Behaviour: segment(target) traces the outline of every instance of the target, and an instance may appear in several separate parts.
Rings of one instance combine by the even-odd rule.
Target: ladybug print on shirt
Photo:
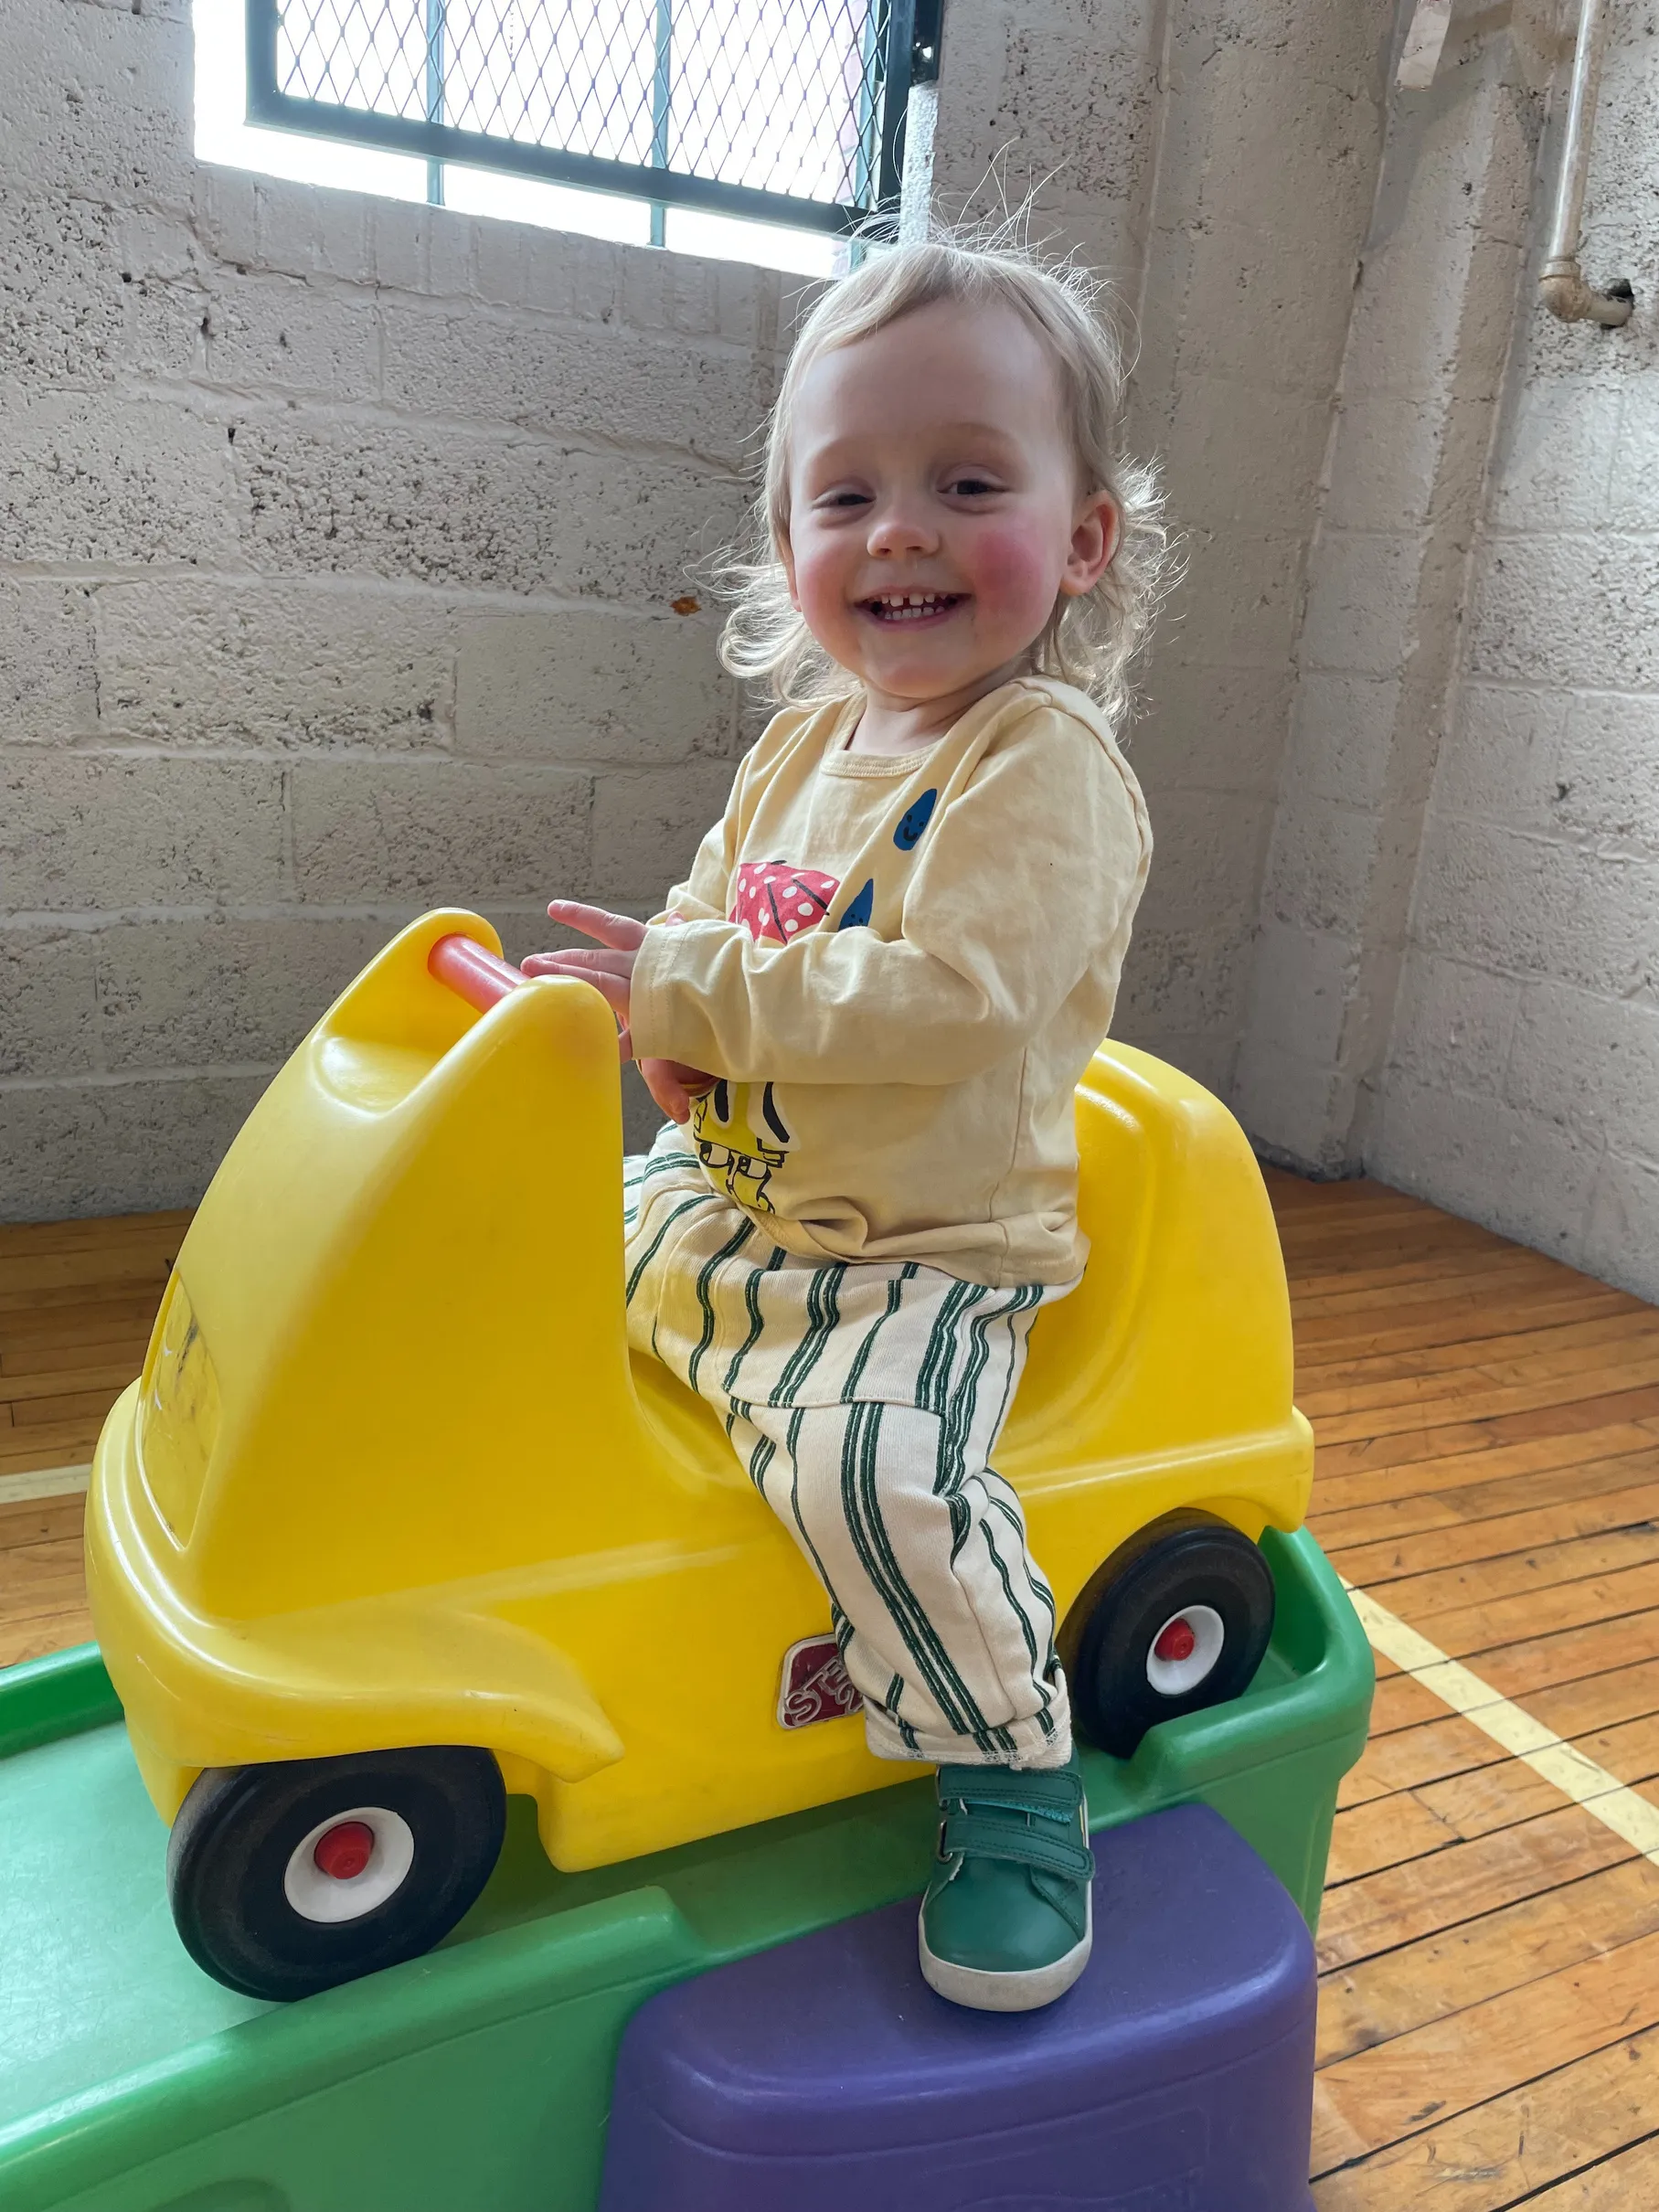
[[[748,928],[755,941],[788,942],[815,927],[824,918],[840,886],[837,877],[784,862],[740,863],[728,920]]]
[[[742,862],[738,867],[728,920],[748,929],[756,942],[787,943],[815,928],[825,918],[841,885],[836,877],[784,861]],[[915,850],[931,821],[939,797],[936,789],[930,789],[914,801],[901,816],[893,832],[893,844],[905,854]],[[842,929],[868,925],[872,918],[875,888],[873,877],[850,899],[835,927]]]

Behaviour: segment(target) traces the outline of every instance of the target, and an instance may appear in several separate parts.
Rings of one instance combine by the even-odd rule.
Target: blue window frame
[[[841,235],[898,202],[909,89],[937,76],[942,0],[246,0],[249,122],[424,157],[433,165],[449,161],[649,201],[654,242],[662,243],[662,210],[671,205]]]

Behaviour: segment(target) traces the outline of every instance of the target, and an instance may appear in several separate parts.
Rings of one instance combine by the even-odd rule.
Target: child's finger
[[[683,1125],[690,1119],[691,1101],[678,1077],[675,1064],[655,1058],[646,1058],[639,1063],[643,1078],[651,1095],[659,1107],[677,1124]]]
[[[602,971],[590,971],[579,977],[597,989],[624,1026],[629,1019],[630,992],[625,980]]]
[[[712,1089],[717,1079],[714,1075],[684,1063],[671,1062],[667,1064],[674,1079],[685,1092],[693,1097],[697,1096]]]
[[[590,981],[600,973],[625,979],[632,973],[633,956],[623,952],[582,948],[558,951],[531,956],[521,963],[524,973],[540,974],[563,974]]]
[[[553,900],[547,909],[550,918],[618,951],[636,951],[645,935],[645,925],[633,919],[579,901]]]
[[[627,958],[608,948],[576,947],[559,950],[543,957],[557,961],[560,965],[577,973],[583,973],[592,969],[600,969],[608,972],[616,972],[619,961]]]

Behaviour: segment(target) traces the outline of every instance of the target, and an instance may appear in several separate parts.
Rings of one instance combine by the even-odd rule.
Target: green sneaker
[[[1075,1749],[1065,1769],[1032,1771],[997,1766],[943,1765],[937,1773],[937,1791],[942,1814],[934,1875],[921,1906],[919,1933],[921,1973],[935,1992],[963,2007],[1008,2012],[1037,2009],[1061,1995],[1079,1976],[1090,1954],[1093,1856],[1088,1844],[1084,1786]]]

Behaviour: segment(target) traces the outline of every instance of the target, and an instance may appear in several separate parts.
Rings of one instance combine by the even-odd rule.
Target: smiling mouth
[[[913,624],[941,617],[963,603],[967,595],[959,593],[920,591],[882,594],[859,601],[862,611],[875,620],[885,624]]]

